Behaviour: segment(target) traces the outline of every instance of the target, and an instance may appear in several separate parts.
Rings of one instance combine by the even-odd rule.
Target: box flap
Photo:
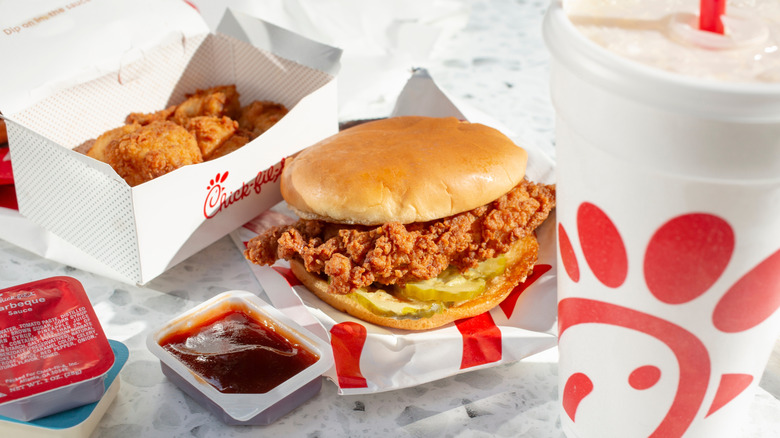
[[[340,67],[341,49],[314,41],[268,22],[243,13],[227,9],[224,14],[217,29],[218,32],[235,38],[300,64],[336,76]]]
[[[182,0],[47,0],[32,2],[0,2],[0,52],[5,60],[23,60],[23,63],[10,63],[3,73],[3,85],[0,89],[0,107],[5,115],[10,115],[59,91],[120,69],[122,65],[143,56],[144,51],[166,41],[184,41],[184,37],[209,33],[209,29],[198,12]]]

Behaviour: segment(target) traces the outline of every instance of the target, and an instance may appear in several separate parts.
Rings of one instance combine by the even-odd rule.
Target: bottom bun
[[[368,322],[381,326],[409,330],[423,330],[436,328],[457,320],[479,315],[494,308],[504,300],[520,282],[524,281],[532,272],[537,259],[538,243],[533,233],[528,235],[514,243],[506,254],[506,267],[504,273],[488,280],[485,291],[475,298],[447,308],[428,317],[412,318],[386,316],[375,314],[348,295],[328,293],[328,282],[321,276],[307,272],[300,261],[294,260],[290,262],[292,272],[309,290],[323,301],[336,309]]]

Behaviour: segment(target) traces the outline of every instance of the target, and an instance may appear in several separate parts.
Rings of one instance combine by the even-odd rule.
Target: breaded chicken
[[[208,160],[212,160],[228,154],[242,147],[251,141],[250,134],[244,131],[239,129],[209,156]]]
[[[280,120],[288,111],[284,105],[278,103],[267,101],[255,101],[250,104],[242,108],[240,117],[238,121],[241,128],[251,133],[253,139],[260,135]]]
[[[450,264],[463,271],[475,267],[480,262],[504,252],[515,242],[533,232],[548,216],[555,204],[555,187],[533,183],[525,179],[509,192],[491,203],[472,210],[429,222],[405,224],[394,222],[376,226],[342,225],[313,220],[300,219],[296,224],[274,227],[249,241],[244,255],[253,263],[271,265],[278,259],[300,260],[309,272],[326,273],[330,278],[329,293],[345,294],[375,282],[387,285],[398,284],[436,277]]]
[[[234,84],[225,86],[218,86],[203,90],[199,89],[193,94],[188,94],[186,100],[177,106],[172,117],[173,121],[183,126],[186,124],[187,119],[199,116],[214,116],[218,117],[227,116],[233,119],[237,119],[240,115],[241,108],[239,99],[239,95]]]
[[[242,109],[236,85],[220,85],[188,94],[183,102],[159,111],[148,113],[130,113],[125,120],[126,125],[107,131],[97,138],[86,141],[73,149],[109,164],[132,186],[142,183],[182,166],[222,157],[242,147],[267,130],[288,112],[283,105],[268,101],[256,101]]]
[[[107,162],[105,151],[111,142],[123,136],[141,128],[141,125],[136,123],[133,123],[121,126],[117,128],[108,131],[96,138],[87,152],[87,155],[100,161]]]
[[[204,160],[209,160],[214,152],[224,144],[235,133],[238,128],[239,123],[226,116],[221,117],[207,116],[198,116],[188,120],[185,127],[195,138],[199,147]]]
[[[201,153],[194,136],[184,128],[170,121],[153,122],[118,138],[112,141],[105,150],[106,160],[123,179],[132,187],[151,180],[186,165],[199,163],[203,161]]]
[[[126,118],[125,123],[130,124],[137,123],[141,125],[146,125],[153,122],[170,120],[176,109],[175,105],[162,110],[151,113],[130,113]]]

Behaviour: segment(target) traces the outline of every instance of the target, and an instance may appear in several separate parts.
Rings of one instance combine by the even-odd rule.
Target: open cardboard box
[[[149,3],[152,9],[177,16],[165,25],[177,25],[185,15],[187,32],[169,33],[153,46],[123,52],[112,72],[54,79],[46,96],[17,109],[4,107],[17,197],[21,215],[86,254],[97,271],[113,271],[115,277],[131,283],[143,284],[240,226],[281,200],[277,183],[285,158],[338,130],[335,75],[339,66],[340,50],[311,41],[259,20],[227,11],[217,33],[210,33],[202,20],[184,1],[164,0],[165,8]],[[223,84],[236,84],[243,106],[254,100],[272,100],[286,105],[291,111],[272,128],[246,146],[219,159],[185,167],[138,186],[130,187],[110,166],[71,150],[81,143],[123,123],[129,112],[152,112],[182,101],[188,92]],[[81,4],[78,25],[79,29],[104,29],[105,11],[97,9],[100,2]],[[22,61],[18,68],[34,68]],[[95,14],[83,13],[94,6]],[[133,2],[120,1],[119,8]],[[133,25],[124,18],[122,26]],[[190,32],[200,26],[203,32]]]

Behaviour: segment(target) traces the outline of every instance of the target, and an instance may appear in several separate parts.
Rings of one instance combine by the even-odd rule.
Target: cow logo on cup
[[[604,341],[602,346],[589,344],[589,349],[575,354],[600,355],[605,359],[599,365],[580,370],[564,369],[561,405],[564,413],[573,423],[578,424],[578,409],[591,399],[591,413],[600,409],[598,400],[619,400],[620,408],[631,410],[632,406],[646,411],[646,421],[633,424],[628,436],[682,437],[696,418],[706,419],[726,406],[761,376],[750,370],[716,370],[709,346],[754,329],[772,316],[780,306],[780,250],[775,251],[731,284],[724,285],[717,283],[733,258],[738,237],[730,224],[720,216],[699,212],[682,214],[669,219],[655,230],[644,248],[641,264],[634,265],[619,230],[606,213],[593,203],[582,202],[577,209],[576,224],[580,250],[588,268],[602,288],[613,294],[628,293],[641,294],[663,306],[672,306],[684,313],[686,305],[697,300],[712,303],[707,316],[711,329],[695,333],[666,318],[587,296],[563,297],[559,302],[559,337],[563,342],[572,332],[583,331],[580,335],[601,337]],[[567,278],[574,283],[580,282],[583,268],[565,224],[558,223],[559,253]],[[624,291],[629,275],[641,275],[646,287],[643,291]],[[604,421],[606,425],[615,412],[605,412],[603,416],[587,415],[585,421]],[[624,370],[607,362],[616,354],[622,354],[621,361]],[[659,400],[659,392],[663,394],[664,403],[647,403],[643,396]],[[625,380],[615,379],[615,373],[623,373]],[[581,362],[593,364],[600,361],[587,360]]]

